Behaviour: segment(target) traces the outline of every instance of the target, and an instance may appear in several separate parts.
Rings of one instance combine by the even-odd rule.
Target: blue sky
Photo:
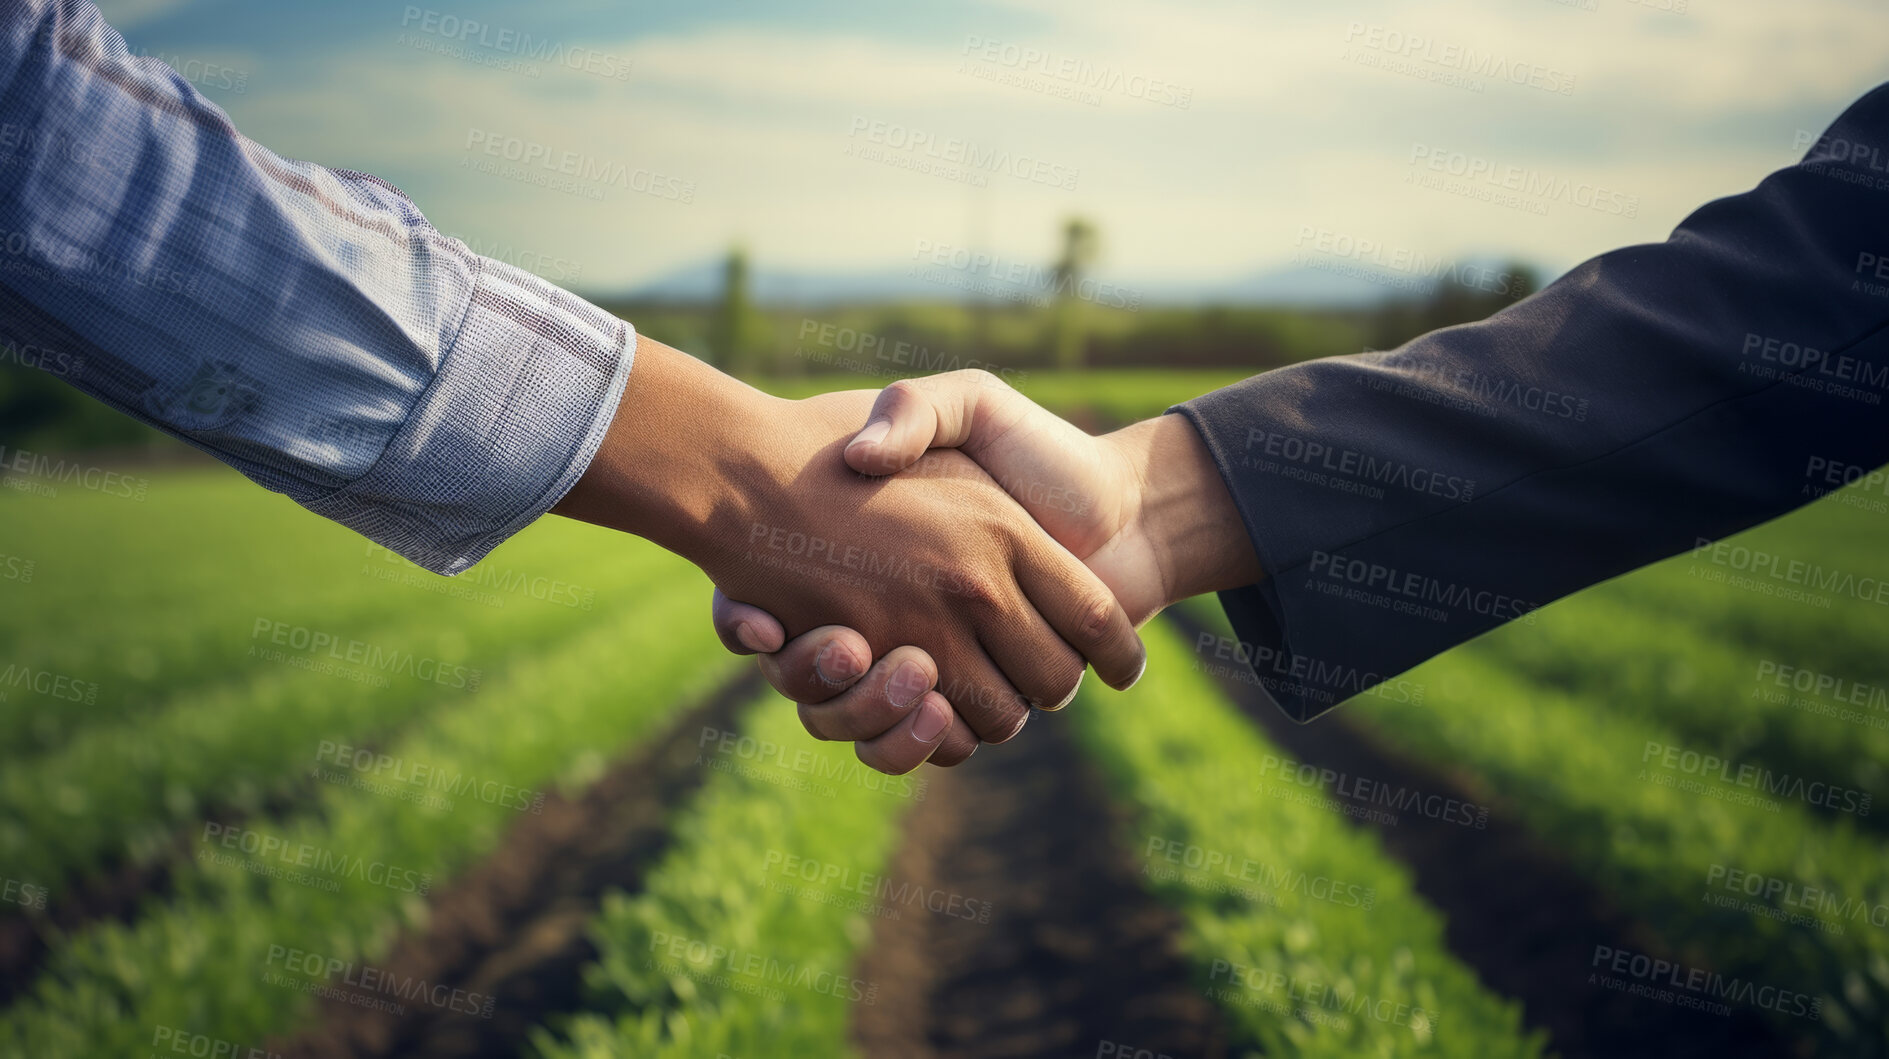
[[[285,155],[377,173],[404,188],[440,228],[586,292],[620,290],[708,260],[738,241],[765,267],[816,272],[890,271],[964,248],[1035,262],[1052,256],[1059,222],[1080,213],[1102,228],[1105,276],[1150,287],[1213,283],[1306,260],[1397,275],[1413,259],[1515,254],[1557,271],[1615,246],[1661,238],[1697,204],[1750,187],[1860,94],[1889,77],[1889,18],[1870,0],[1795,0],[1787,5],[1711,0],[1434,0],[1428,3],[1049,3],[1036,0],[942,4],[710,1],[666,5],[577,0],[267,5],[231,0],[108,0],[100,5],[136,50],[172,60],[253,138]]]

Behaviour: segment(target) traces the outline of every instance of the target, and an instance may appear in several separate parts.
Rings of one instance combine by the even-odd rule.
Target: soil
[[[1492,990],[1521,1000],[1526,1024],[1548,1030],[1550,1047],[1564,1055],[1692,1057],[1777,1056],[1791,1051],[1769,1025],[1747,1009],[1736,1009],[1730,1018],[1671,1006],[1588,983],[1597,945],[1673,959],[1671,948],[1654,929],[1620,910],[1586,882],[1584,874],[1528,829],[1496,798],[1484,829],[1410,812],[1393,814],[1391,821],[1346,819],[1377,834],[1388,853],[1412,869],[1418,892],[1445,917],[1447,946]],[[1396,787],[1485,806],[1492,798],[1472,790],[1465,778],[1403,754],[1339,711],[1303,726],[1291,720],[1251,684],[1223,675],[1217,679],[1231,700],[1292,760]],[[1168,613],[1191,640],[1204,628],[1180,611]],[[1689,953],[1686,965],[1701,966]]]
[[[731,728],[739,710],[763,689],[758,672],[751,667],[615,766],[575,800],[549,796],[540,815],[522,815],[490,856],[434,895],[425,929],[403,935],[388,956],[372,964],[396,983],[416,979],[461,990],[465,999],[431,1007],[408,1003],[399,1015],[340,1000],[323,999],[316,1028],[270,1048],[284,1056],[369,1056],[474,1057],[518,1055],[532,1029],[559,1015],[583,1008],[581,970],[598,952],[584,932],[607,890],[637,891],[646,872],[668,847],[673,814],[707,778],[710,770],[697,766],[697,748],[703,727]],[[484,1016],[475,998],[492,998],[489,1017]]]
[[[1092,767],[1081,756],[1061,717],[1041,714],[1013,742],[983,749],[963,766],[933,772],[929,795],[907,817],[905,841],[888,872],[894,880],[926,886],[948,909],[951,896],[991,905],[988,923],[919,911],[879,923],[857,977],[880,985],[877,1004],[855,1008],[854,1042],[871,1059],[1127,1055],[1224,1057],[1227,1035],[1216,1008],[1195,990],[1177,944],[1179,917],[1145,893],[1136,860],[1117,841],[1120,821]]]

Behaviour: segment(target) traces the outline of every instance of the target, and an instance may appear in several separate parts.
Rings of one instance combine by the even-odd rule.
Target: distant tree
[[[1055,299],[1054,325],[1055,337],[1055,363],[1062,369],[1082,368],[1085,354],[1083,301],[1080,297],[1081,283],[1099,255],[1100,241],[1095,225],[1081,217],[1071,217],[1064,224],[1062,250],[1053,272]]]
[[[1426,298],[1397,300],[1385,304],[1376,312],[1372,327],[1372,348],[1391,349],[1428,332],[1459,324],[1480,321],[1536,291],[1541,285],[1539,276],[1529,265],[1511,260],[1497,269],[1466,268],[1444,280]]]
[[[721,299],[711,323],[709,345],[713,361],[724,370],[736,375],[751,375],[763,368],[760,335],[760,321],[751,299],[749,266],[745,251],[738,247],[731,249],[724,265],[724,285]]]

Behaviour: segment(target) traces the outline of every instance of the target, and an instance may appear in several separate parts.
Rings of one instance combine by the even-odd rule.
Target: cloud
[[[1512,253],[1560,267],[1617,245],[1660,238],[1694,206],[1742,189],[1789,160],[1798,129],[1823,125],[1848,101],[1889,75],[1889,27],[1863,4],[1840,0],[1781,5],[1701,5],[1683,15],[1613,0],[1591,11],[1550,1],[1452,0],[1415,9],[1390,5],[1262,10],[1243,4],[1151,5],[1103,0],[1070,5],[1012,0],[1042,31],[1012,40],[967,10],[956,32],[788,31],[737,21],[596,42],[631,63],[622,82],[549,67],[535,78],[375,40],[315,66],[310,82],[240,100],[239,122],[260,139],[304,157],[385,173],[409,189],[441,226],[583,261],[586,285],[618,287],[694,263],[741,239],[768,264],[838,270],[900,264],[918,240],[972,241],[1031,260],[1047,256],[1057,223],[1073,212],[1101,222],[1111,270],[1133,276],[1215,278],[1288,262],[1305,227],[1337,227],[1429,253]],[[605,186],[601,200],[478,171],[474,131],[527,142],[583,167],[669,174],[696,186],[692,205]],[[1518,173],[1548,191],[1518,204],[1425,182],[1430,158],[1458,158]],[[1005,170],[938,175],[966,151],[1075,174],[1065,187]],[[1630,214],[1577,201],[1601,191],[1634,205]]]

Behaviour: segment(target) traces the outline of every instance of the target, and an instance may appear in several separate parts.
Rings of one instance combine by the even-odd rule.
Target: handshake
[[[738,653],[759,653],[768,681],[798,705],[803,726],[817,738],[854,741],[861,761],[889,774],[964,761],[983,742],[1004,742],[1021,730],[1033,709],[1059,709],[1072,699],[1088,665],[1117,690],[1137,682],[1147,658],[1135,629],[1168,605],[1194,595],[1254,583],[1262,572],[1234,501],[1194,427],[1180,415],[1165,415],[1096,438],[1057,418],[984,371],[962,371],[796,401],[770,397],[645,337],[615,420],[584,477],[555,509],[561,514],[636,533],[692,560],[716,582],[714,619],[724,644]]]

